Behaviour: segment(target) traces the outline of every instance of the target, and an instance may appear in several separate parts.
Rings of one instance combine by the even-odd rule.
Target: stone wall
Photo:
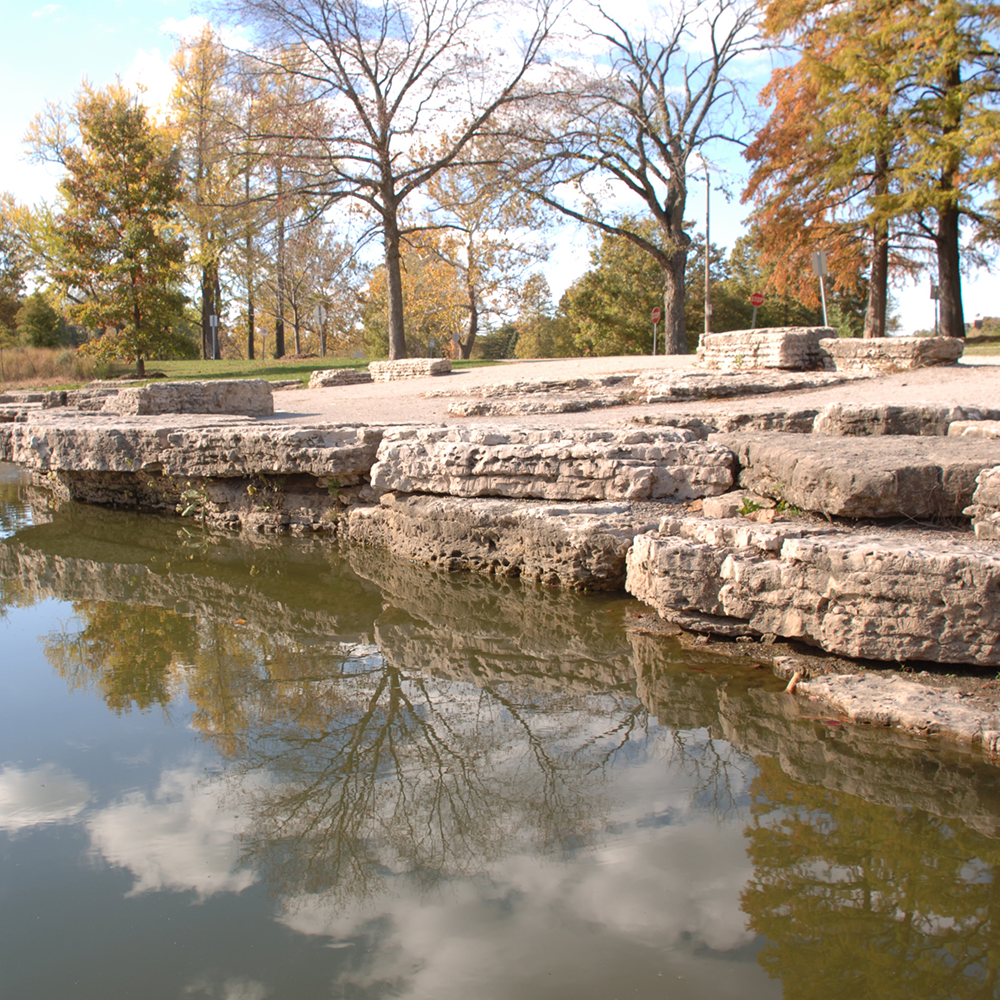
[[[830,327],[785,327],[734,331],[702,335],[698,353],[698,363],[701,367],[731,371],[762,368],[775,369],[806,370],[823,367],[819,346],[821,338],[828,337],[834,332]]]
[[[102,403],[102,412],[132,415],[157,415],[171,413],[221,414],[236,414],[256,417],[272,415],[274,411],[271,385],[261,378],[244,380],[218,380],[199,382],[155,382],[142,387],[127,388],[108,398]]]
[[[452,371],[451,359],[445,358],[435,359],[425,358],[413,358],[388,361],[370,362],[368,366],[368,370],[373,380],[379,382],[446,374]]]
[[[887,337],[883,338],[824,338],[819,343],[822,365],[828,371],[888,372],[954,363],[963,355],[964,341],[958,338],[932,337]]]

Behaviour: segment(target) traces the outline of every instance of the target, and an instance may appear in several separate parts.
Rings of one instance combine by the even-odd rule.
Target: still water
[[[469,576],[438,574],[376,553],[319,542],[204,535],[194,523],[50,502],[0,465],[0,997],[20,1000],[410,998],[536,1000],[997,997],[1000,960],[1000,785],[996,769],[946,746],[846,725],[791,695],[750,660],[719,661],[671,640],[626,631],[635,603]]]

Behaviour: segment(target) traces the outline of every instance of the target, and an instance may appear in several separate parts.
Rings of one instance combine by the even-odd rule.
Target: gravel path
[[[693,412],[704,413],[722,411],[758,412],[784,406],[821,407],[831,403],[951,403],[1000,408],[1000,357],[964,358],[959,365],[935,367],[881,376],[830,387],[768,394],[734,400],[706,400],[677,403],[626,406],[578,413],[540,414],[462,418],[448,414],[449,397],[438,395],[443,390],[454,389],[455,397],[462,397],[475,387],[502,382],[541,379],[558,379],[656,371],[680,371],[693,369],[694,356],[664,357],[633,356],[505,362],[496,366],[459,370],[449,375],[324,389],[275,391],[276,418],[290,421],[352,423],[485,421],[497,424],[530,424],[534,426],[575,426],[627,422],[632,416]]]

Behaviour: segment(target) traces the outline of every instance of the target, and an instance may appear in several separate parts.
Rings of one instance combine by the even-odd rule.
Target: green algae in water
[[[408,997],[557,998],[996,997],[995,906],[1000,817],[996,769],[944,745],[840,724],[760,672],[624,628],[634,602],[423,569],[370,550],[339,548],[329,542],[205,535],[177,520],[53,503],[7,476],[0,497],[3,665],[0,669],[0,993],[17,998],[219,998]]]

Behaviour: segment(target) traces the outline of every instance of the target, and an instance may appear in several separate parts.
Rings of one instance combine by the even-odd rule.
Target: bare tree
[[[325,135],[312,137],[326,145],[322,169],[301,171],[310,196],[322,211],[343,200],[359,205],[383,240],[388,283],[389,358],[406,357],[399,247],[409,232],[400,219],[401,206],[440,171],[454,163],[500,109],[527,97],[526,79],[551,31],[555,0],[301,0],[221,0],[231,15],[256,27],[262,44],[255,57],[278,72],[293,74],[310,87],[313,100],[328,105],[333,126]],[[519,39],[502,38],[504,24],[528,25]]]
[[[634,30],[596,4],[591,5],[599,19],[596,27],[587,28],[587,38],[607,48],[607,69],[597,73],[567,72],[562,94],[551,101],[547,114],[523,127],[531,173],[527,185],[534,195],[571,218],[630,241],[656,260],[663,272],[665,351],[682,354],[688,351],[684,312],[684,274],[690,238],[685,231],[684,216],[691,158],[717,139],[742,143],[750,129],[749,118],[742,105],[738,83],[730,74],[734,61],[761,48],[755,8],[741,0],[713,0],[709,5],[688,0],[663,18],[667,31]],[[656,223],[656,239],[650,239],[612,207],[618,195],[643,202]]]

